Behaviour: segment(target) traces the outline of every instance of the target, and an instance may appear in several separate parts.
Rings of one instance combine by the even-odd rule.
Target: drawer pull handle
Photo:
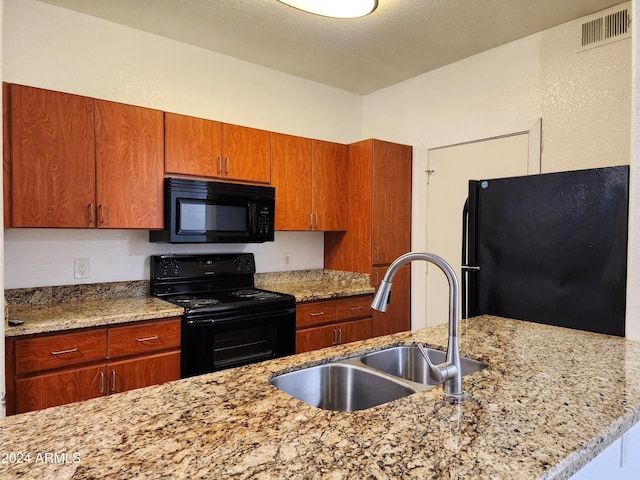
[[[51,354],[54,355],[59,355],[77,352],[78,350],[78,348],[76,346],[75,348],[59,351],[52,351]]]
[[[159,339],[158,335],[156,335],[152,336],[143,338],[136,338],[136,341],[139,342],[154,341]]]
[[[354,311],[357,310],[361,310],[365,307],[361,306],[354,306],[350,307],[350,310]]]
[[[112,370],[112,379],[111,392],[114,393],[116,392],[116,371],[114,370]]]
[[[106,393],[105,390],[105,376],[104,372],[100,372],[100,394],[102,394]]]
[[[313,312],[315,313],[311,313],[310,316],[321,316],[325,314],[325,312]]]

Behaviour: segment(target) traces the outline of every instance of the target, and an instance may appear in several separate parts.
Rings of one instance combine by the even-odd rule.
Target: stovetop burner
[[[242,298],[252,298],[260,300],[261,299],[265,299],[278,298],[282,295],[274,292],[263,291],[254,289],[244,289],[232,292],[232,295]]]

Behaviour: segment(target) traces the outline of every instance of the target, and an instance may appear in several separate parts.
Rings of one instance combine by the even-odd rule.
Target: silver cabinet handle
[[[77,352],[78,351],[78,347],[73,347],[75,348],[59,351],[52,351],[51,354],[54,355],[59,355]]]
[[[100,393],[103,394],[105,393],[105,376],[104,372],[100,372]]]
[[[220,156],[219,155],[217,159],[218,161],[218,171],[217,169],[218,174],[221,174],[222,172],[222,157]]]
[[[325,315],[325,312],[321,311],[323,312],[316,312],[310,313],[310,316],[320,316]]]
[[[225,157],[225,175],[229,175],[229,158],[227,157]]]
[[[338,345],[342,344],[342,332],[341,328],[338,328]]]
[[[353,311],[357,310],[361,310],[364,308],[361,306],[354,306],[350,307],[350,310]]]
[[[333,341],[332,345],[337,345],[337,331],[335,328],[331,331],[333,331]]]
[[[317,213],[313,216],[315,216],[315,228],[313,229],[318,230],[318,215]]]
[[[112,393],[116,392],[116,371],[114,370],[112,370],[111,391]]]
[[[313,230],[313,214],[311,213],[309,213],[309,229],[312,230]]]
[[[159,339],[159,337],[158,335],[154,335],[154,336],[142,338],[136,338],[136,341],[139,342],[154,341]]]
[[[90,225],[94,223],[95,217],[94,206],[91,202],[88,207],[89,211],[89,223]]]

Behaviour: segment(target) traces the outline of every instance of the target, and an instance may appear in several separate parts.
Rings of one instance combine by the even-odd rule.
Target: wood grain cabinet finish
[[[7,414],[19,413],[88,399],[179,379],[180,375],[180,338],[181,318],[166,319],[63,333],[36,335],[32,337],[7,339]]]
[[[301,303],[297,305],[296,314],[296,354],[308,351],[370,338],[372,334],[372,322],[370,305],[372,300],[372,295],[359,296]]]
[[[409,264],[399,270],[394,277],[392,283],[391,302],[388,304],[386,312],[372,311],[372,320],[373,336],[381,336],[403,331],[410,330],[410,276],[411,272]],[[373,286],[377,289],[386,272],[387,267],[374,267],[372,276]]]
[[[9,198],[10,212],[8,226],[19,227],[90,228],[130,228],[150,229],[163,227],[163,179],[164,175],[163,124],[163,112],[134,106],[98,100],[82,96],[11,84],[8,99],[2,107],[9,110],[5,134],[8,128],[10,141],[5,143],[4,163],[9,164],[10,178]]]
[[[147,355],[142,357],[107,364],[107,373],[108,389],[109,393],[117,393],[152,385],[164,383],[170,381],[176,380],[180,378],[180,351],[161,353],[153,355]]]
[[[90,227],[90,205],[95,203],[95,188],[94,125],[95,121],[94,102],[93,98],[10,84],[10,95],[11,197],[11,225],[17,227]]]
[[[298,230],[341,231],[347,229],[347,146],[342,144],[276,133],[272,133],[272,162],[273,168],[272,183],[276,190],[276,230]]]
[[[325,268],[372,274],[372,285],[375,285],[375,275],[385,271],[389,264],[399,256],[411,250],[411,205],[412,147],[374,139],[370,139],[348,145],[348,203],[347,232],[325,232]],[[394,314],[391,324],[406,331],[410,324],[410,286],[400,287],[406,284],[406,279],[394,279],[392,298]],[[374,336],[389,328],[390,313],[382,314],[373,312]]]
[[[106,328],[28,338],[20,338],[16,340],[16,374],[20,375],[40,371],[58,368],[105,359],[107,355],[107,332]]]
[[[266,184],[271,183],[271,133],[263,130],[223,123],[216,121],[172,113],[165,113],[165,173],[201,177],[211,177],[217,179]]]
[[[164,228],[163,196],[164,158],[163,140],[164,136],[163,115],[162,111],[100,100],[96,100],[96,137],[97,203],[96,220],[99,228],[130,228],[149,229]]]

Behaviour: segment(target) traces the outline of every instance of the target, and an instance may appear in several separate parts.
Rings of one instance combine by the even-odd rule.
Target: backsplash
[[[5,301],[7,305],[29,305],[33,306],[46,304],[84,300],[149,296],[149,280],[143,280],[139,281],[117,282],[55,286],[5,290]]]

